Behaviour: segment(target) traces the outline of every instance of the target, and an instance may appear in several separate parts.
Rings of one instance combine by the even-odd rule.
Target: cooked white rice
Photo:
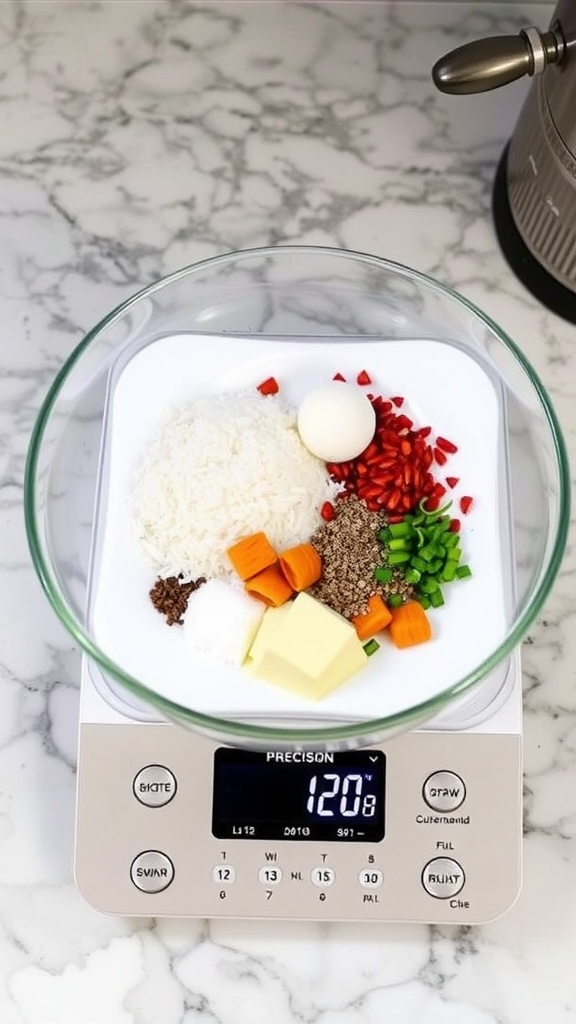
[[[197,398],[170,418],[153,439],[136,474],[134,493],[134,530],[141,549],[160,575],[167,576],[182,572],[191,578],[227,576],[231,569],[226,549],[241,537],[263,530],[277,551],[308,541],[319,523],[319,510],[324,501],[333,498],[337,487],[329,480],[324,464],[305,449],[296,430],[296,415],[278,395],[263,397],[256,391],[244,391]]]

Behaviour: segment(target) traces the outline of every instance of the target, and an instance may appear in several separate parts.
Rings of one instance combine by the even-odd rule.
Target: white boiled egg
[[[376,420],[374,409],[366,394],[357,387],[343,382],[334,381],[312,390],[303,400],[298,410],[297,425],[301,440],[310,452],[326,462],[341,462],[356,458],[368,445],[375,434]]]

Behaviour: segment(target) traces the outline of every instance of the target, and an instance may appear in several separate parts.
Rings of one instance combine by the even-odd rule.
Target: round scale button
[[[456,896],[463,888],[466,880],[464,872],[460,864],[451,858],[440,857],[433,859],[427,863],[422,872],[422,883],[426,891],[436,899],[446,899]]]
[[[335,871],[331,868],[317,866],[312,869],[310,876],[312,883],[316,886],[323,888],[331,886],[335,880]]]
[[[157,850],[147,850],[137,855],[132,862],[130,869],[130,878],[134,885],[143,892],[152,894],[161,892],[167,888],[173,880],[175,872],[173,863],[167,855]]]
[[[236,872],[234,866],[227,864],[218,864],[213,869],[213,881],[221,885],[231,884],[235,882],[236,878]]]
[[[164,766],[156,764],[152,764],[141,769],[135,777],[133,783],[133,792],[137,799],[143,804],[150,807],[159,807],[168,804],[173,798],[176,792],[177,786],[176,778],[170,770]]]
[[[373,868],[364,868],[359,872],[358,881],[363,888],[372,889],[380,887],[383,882],[383,874],[381,870]]]
[[[452,771],[443,770],[432,773],[423,784],[422,794],[425,801],[430,808],[439,812],[450,812],[460,808],[466,797],[466,788],[462,778]]]
[[[258,876],[259,880],[262,885],[271,886],[277,885],[281,882],[283,875],[282,871],[279,867],[273,866],[263,866],[259,871]]]

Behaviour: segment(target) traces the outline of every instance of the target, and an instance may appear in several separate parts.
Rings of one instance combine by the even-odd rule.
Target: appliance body
[[[501,247],[513,270],[533,294],[548,307],[572,322],[576,322],[576,4],[571,0],[558,0],[548,32],[542,34],[535,28],[528,28],[517,36],[481,40],[458,49],[439,60],[432,71],[435,84],[443,92],[458,94],[485,91],[499,87],[525,74],[535,77],[510,141],[503,154],[495,179],[493,197],[494,222]]]
[[[95,665],[84,660],[78,766],[75,882],[88,902],[101,911],[121,915],[479,924],[503,915],[517,899],[521,883],[522,797],[521,684],[519,653],[512,654],[505,679],[483,709],[459,720],[452,709],[426,727],[359,751],[237,750],[200,735],[120,706]],[[330,821],[339,802],[317,796],[323,787],[328,796],[347,778],[340,791],[358,784],[361,773],[371,788],[364,820],[356,812],[358,804],[348,798],[334,827]],[[304,797],[295,813],[295,788],[306,794],[316,790],[315,807]],[[217,765],[220,759],[233,761],[228,777],[218,776]]]

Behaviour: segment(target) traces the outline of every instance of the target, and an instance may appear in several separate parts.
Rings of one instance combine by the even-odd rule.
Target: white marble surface
[[[574,552],[570,550],[560,580],[525,648],[526,799],[525,882],[521,899],[509,916],[484,928],[370,927],[137,921],[104,917],[84,904],[71,882],[79,655],[49,609],[31,569],[21,517],[23,460],[33,420],[51,377],[87,327],[139,286],[198,258],[235,248],[286,240],[359,248],[406,262],[452,283],[493,315],[522,345],[550,389],[574,452],[576,329],[543,310],[513,278],[497,249],[489,215],[490,183],[497,157],[520,109],[522,85],[485,97],[447,100],[434,92],[428,71],[435,59],[454,44],[484,33],[546,23],[551,5],[396,3],[194,3],[153,0],[97,2],[5,0],[0,6],[0,473],[0,1021],[4,1024],[327,1024],[531,1024],[576,1022],[576,984],[573,967],[576,938],[576,736]]]

